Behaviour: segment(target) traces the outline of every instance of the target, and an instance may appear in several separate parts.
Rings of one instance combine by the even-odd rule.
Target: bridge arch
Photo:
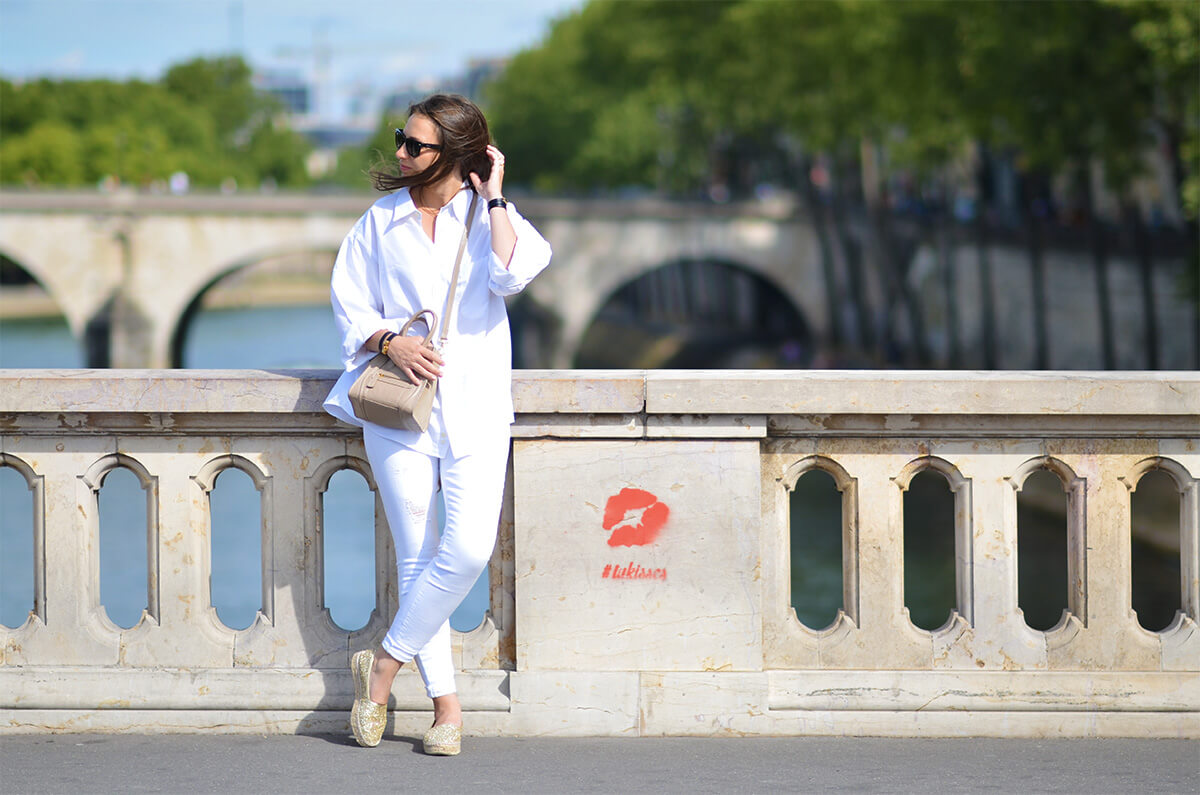
[[[99,328],[94,317],[86,317],[82,312],[71,312],[74,307],[64,302],[59,294],[39,277],[36,266],[31,268],[9,255],[8,251],[0,249],[0,288],[3,292],[2,312],[7,329],[3,334],[3,353],[0,357],[0,367],[75,367],[91,365],[90,356]]]
[[[86,338],[89,324],[103,309],[121,283],[123,260],[131,250],[120,220],[104,212],[23,211],[5,202],[5,212],[0,213],[0,245],[6,258],[16,263],[39,283],[60,309],[73,336],[78,340]]]
[[[608,299],[626,284],[662,266],[683,261],[708,261],[736,265],[740,270],[756,274],[789,300],[787,306],[800,314],[812,334],[827,327],[828,306],[822,290],[813,287],[822,284],[819,248],[811,227],[801,219],[779,219],[708,211],[680,214],[658,212],[638,213],[627,207],[622,212],[581,216],[566,214],[535,219],[535,225],[552,244],[555,254],[550,267],[531,284],[528,291],[538,306],[556,317],[558,325],[549,366],[570,367],[594,319]]]
[[[626,280],[598,299],[572,356],[574,366],[584,368],[691,368],[779,366],[804,367],[812,360],[815,344],[811,325],[781,285],[757,268],[732,259],[711,257],[681,257],[660,264]]]
[[[68,311],[67,305],[56,292],[48,270],[11,254],[8,250],[0,247],[0,288],[28,288],[33,285],[41,289],[53,304],[58,314],[66,318],[73,334],[77,337],[82,331],[82,325],[76,328]]]
[[[213,269],[204,269],[209,275],[207,281],[193,288],[182,307],[177,313],[169,334],[169,356],[172,367],[183,367],[184,352],[192,326],[203,308],[204,300],[218,285],[252,268],[291,257],[308,255],[315,257],[327,255],[331,271],[340,240],[328,244],[312,243],[294,246],[277,246],[246,253]],[[328,285],[328,277],[323,280]],[[327,295],[323,300],[327,302]]]

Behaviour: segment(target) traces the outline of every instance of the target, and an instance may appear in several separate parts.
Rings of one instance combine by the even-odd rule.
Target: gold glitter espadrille
[[[461,749],[461,727],[453,724],[441,724],[431,728],[424,734],[423,741],[424,753],[428,755],[437,755],[450,756],[459,754]]]
[[[370,700],[369,677],[373,665],[374,653],[368,649],[354,653],[351,659],[351,667],[355,688],[355,697],[350,716],[350,724],[354,738],[363,747],[374,747],[379,744],[386,724],[387,708],[385,704],[379,704]]]

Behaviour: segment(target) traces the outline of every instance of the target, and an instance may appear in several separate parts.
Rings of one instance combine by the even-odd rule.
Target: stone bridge
[[[294,252],[335,252],[349,227],[371,200],[371,196],[253,196],[36,193],[0,191],[0,253],[32,275],[56,301],[77,339],[102,334],[107,363],[119,367],[179,367],[189,320],[205,292],[223,278],[257,262]],[[787,207],[760,203],[719,207],[644,200],[629,201],[528,199],[518,205],[554,245],[554,264],[520,299],[527,321],[519,331],[537,339],[517,341],[524,349],[534,348],[525,365],[571,367],[601,308],[623,287],[672,264],[719,263],[758,280],[781,299],[770,305],[752,304],[741,314],[761,315],[790,307],[790,327],[811,355],[830,349],[830,327],[856,311],[843,262],[837,264],[827,283],[815,224]],[[971,245],[955,246],[956,279],[943,279],[938,264],[948,254],[918,242],[906,276],[919,297],[927,346],[936,352],[931,364],[944,365],[947,339],[957,340],[967,352],[978,347],[981,335],[980,253]],[[1090,258],[1077,252],[1046,252],[1046,288],[1052,302],[1047,324],[1052,346],[1051,368],[1100,367],[1095,285]],[[1023,250],[996,244],[988,253],[996,287],[992,298],[1000,343],[996,366],[1007,370],[1032,366],[1033,326],[1027,257]],[[1117,366],[1123,370],[1145,368],[1144,298],[1135,265],[1115,257],[1109,263],[1117,331]],[[1178,330],[1192,328],[1191,312],[1178,290],[1180,262],[1158,263],[1151,288],[1159,316],[1162,370],[1189,368],[1193,344]],[[694,279],[685,270],[659,301],[695,315]],[[888,280],[878,273],[856,292],[873,307],[884,306]],[[734,300],[717,288],[709,303]]]

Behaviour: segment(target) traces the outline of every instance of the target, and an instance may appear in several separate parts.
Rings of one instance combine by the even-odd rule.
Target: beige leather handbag
[[[414,384],[387,355],[381,353],[372,358],[364,371],[351,386],[349,396],[355,416],[359,419],[387,427],[422,432],[427,429],[437,385],[437,380],[422,379],[420,384]],[[456,258],[442,321],[439,347],[443,347],[448,335],[462,257],[466,247],[478,197],[476,193],[471,199],[464,230]],[[404,337],[418,320],[426,322],[427,332],[422,342],[423,347],[432,347],[431,341],[438,325],[437,315],[431,310],[422,308],[405,323],[399,334]]]
[[[420,384],[414,384],[386,354],[377,354],[351,386],[349,395],[354,412],[359,419],[387,427],[424,432],[428,426],[437,384],[434,380],[422,379]],[[430,347],[434,329],[437,323],[436,315],[430,310],[421,310],[406,322],[399,335],[405,336],[415,322],[427,315],[428,330],[422,342],[423,346]]]

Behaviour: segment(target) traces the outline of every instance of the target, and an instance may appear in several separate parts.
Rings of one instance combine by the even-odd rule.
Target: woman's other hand
[[[414,384],[419,385],[422,379],[433,380],[441,376],[441,367],[445,363],[437,351],[423,345],[423,339],[415,336],[397,336],[389,343],[387,353],[389,359],[401,369]]]
[[[502,187],[504,172],[505,158],[501,151],[494,145],[487,145],[486,152],[492,164],[490,175],[486,183],[481,180],[477,173],[472,172],[469,176],[473,186],[478,194],[486,201],[503,196]]]

